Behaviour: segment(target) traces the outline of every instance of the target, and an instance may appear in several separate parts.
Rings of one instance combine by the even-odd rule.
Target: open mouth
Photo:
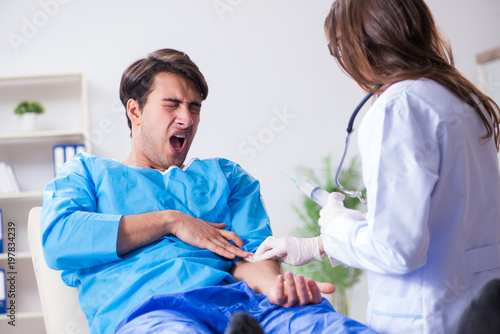
[[[170,137],[170,143],[172,147],[175,151],[182,151],[184,144],[186,140],[186,134],[174,134],[174,135]]]

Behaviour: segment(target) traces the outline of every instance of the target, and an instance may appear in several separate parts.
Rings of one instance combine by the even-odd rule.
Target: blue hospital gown
[[[100,158],[87,154],[80,154],[64,166],[55,179],[46,186],[44,193],[42,216],[42,240],[46,261],[50,267],[62,271],[62,278],[66,284],[79,288],[79,297],[82,310],[86,314],[92,333],[109,333],[127,313],[149,296],[160,293],[170,293],[218,284],[222,282],[235,283],[229,272],[235,260],[226,259],[207,250],[188,245],[172,235],[168,235],[153,243],[132,252],[121,258],[116,255],[118,225],[122,215],[129,215],[169,209],[177,210],[209,222],[226,223],[226,228],[236,233],[245,243],[243,249],[253,252],[266,237],[271,235],[269,220],[261,200],[259,183],[235,163],[222,159],[193,160],[183,169],[175,167],[163,172],[146,168],[126,166],[116,161]]]
[[[82,310],[86,315],[92,334],[109,333],[137,306],[152,295],[179,293],[194,289],[237,283],[229,273],[234,263],[240,259],[230,260],[217,255],[208,250],[192,246],[171,235],[164,236],[157,241],[133,251],[120,258],[115,254],[119,222],[122,216],[170,209],[177,210],[208,222],[226,223],[226,228],[236,233],[244,242],[244,250],[254,252],[263,240],[271,234],[270,223],[261,199],[259,183],[236,163],[223,159],[191,160],[184,168],[172,167],[164,172],[141,167],[127,166],[116,161],[81,153],[64,165],[60,173],[45,187],[41,223],[42,240],[45,258],[50,267],[62,271],[62,279],[67,285],[79,288],[79,299]],[[340,316],[332,310],[328,313]]]

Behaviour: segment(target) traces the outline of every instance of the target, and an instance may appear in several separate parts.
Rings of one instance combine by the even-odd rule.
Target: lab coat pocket
[[[373,299],[367,320],[368,326],[383,333],[423,333],[423,308],[421,298],[406,298],[398,297],[378,296]]]

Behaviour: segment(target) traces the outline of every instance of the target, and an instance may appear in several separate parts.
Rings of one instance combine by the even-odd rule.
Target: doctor
[[[487,281],[500,275],[500,181],[497,153],[500,143],[498,106],[471,83],[454,67],[450,47],[439,33],[429,9],[423,0],[337,0],[326,19],[325,28],[330,50],[344,71],[365,91],[374,93],[377,97],[359,128],[359,146],[368,203],[366,215],[343,207],[343,194],[332,193],[320,216],[321,236],[309,239],[268,237],[255,254],[255,260],[276,256],[293,265],[301,265],[320,259],[325,251],[334,265],[340,263],[368,271],[369,300],[366,321],[368,326],[383,333],[455,333],[462,312]]]

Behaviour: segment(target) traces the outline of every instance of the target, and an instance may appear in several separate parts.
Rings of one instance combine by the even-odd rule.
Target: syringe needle
[[[295,184],[297,183],[297,180],[294,179],[289,176],[282,171],[281,172],[282,174],[288,178]]]

